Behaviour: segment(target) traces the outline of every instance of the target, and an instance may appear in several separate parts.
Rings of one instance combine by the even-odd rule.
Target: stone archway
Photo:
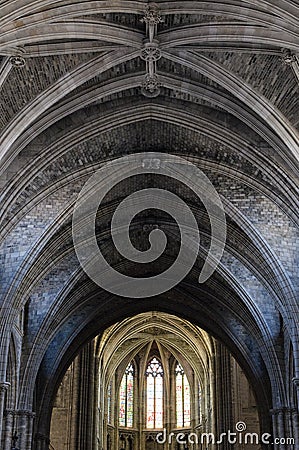
[[[24,450],[45,450],[49,445],[50,414],[57,388],[67,368],[84,347],[113,324],[140,313],[153,310],[176,315],[201,327],[227,346],[246,373],[259,399],[261,427],[279,437],[295,434],[298,442],[299,359],[298,290],[298,141],[298,51],[299,45],[298,8],[294,1],[284,0],[159,2],[155,5],[142,0],[80,2],[67,0],[48,1],[8,0],[1,6],[0,35],[0,149],[1,194],[0,425],[3,449],[9,450],[18,432],[18,446]],[[223,201],[228,227],[225,251],[217,270],[206,284],[199,286],[197,281],[210,243],[210,226],[204,205],[187,189],[166,179],[129,179],[113,191],[99,212],[96,232],[98,241],[116,269],[134,276],[146,276],[173,263],[178,246],[178,230],[168,216],[148,212],[136,218],[131,227],[132,237],[138,248],[148,248],[148,227],[159,226],[172,240],[158,264],[144,270],[117,254],[109,238],[111,211],[133,191],[154,185],[165,190],[173,190],[190,206],[200,225],[200,254],[193,269],[175,289],[152,300],[119,299],[101,290],[86,277],[75,254],[72,236],[72,214],[77,197],[87,179],[100,167],[125,155],[154,152],[179,156],[194,164],[208,176]],[[281,444],[274,450],[284,450],[287,444]]]
[[[185,447],[189,448],[193,441],[200,449],[206,443],[207,437],[212,432],[212,443],[217,441],[223,432],[237,433],[236,424],[245,424],[248,433],[261,434],[257,411],[257,404],[251,387],[236,361],[223,345],[196,326],[178,317],[155,311],[137,315],[113,325],[83,350],[84,357],[79,356],[71,366],[59,387],[53,410],[51,424],[51,442],[56,450],[82,445],[74,433],[83,434],[92,447],[97,441],[97,448],[120,448],[126,450],[145,450],[149,448],[181,448],[182,430],[185,434]],[[145,421],[146,409],[146,386],[144,378],[145,364],[150,355],[158,355],[164,368],[164,429],[150,430]],[[188,375],[191,396],[190,411],[190,423],[186,423],[183,430],[177,425],[175,383],[173,364],[175,360],[180,361]],[[129,426],[119,423],[119,403],[118,398],[122,374],[129,362],[134,373],[133,398],[132,408],[133,420]],[[224,439],[223,448],[231,448],[231,444]],[[92,426],[97,440],[92,443]],[[248,449],[257,448],[248,441]],[[93,418],[93,424],[87,422],[86,417]],[[89,371],[87,367],[97,367],[96,371]],[[198,401],[198,389],[200,385],[200,405]],[[61,400],[64,396],[67,400],[65,405]],[[84,395],[89,397],[89,402],[85,402]],[[83,420],[78,419],[78,414],[82,416]],[[241,436],[239,432],[238,442]],[[92,381],[95,376],[96,382]]]

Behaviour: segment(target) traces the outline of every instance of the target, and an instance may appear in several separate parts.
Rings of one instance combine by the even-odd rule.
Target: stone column
[[[289,50],[285,50],[284,54],[283,59],[286,65],[290,66],[293,70],[295,75],[296,75],[298,82],[299,80],[299,62],[297,57],[295,53],[293,53]]]
[[[96,355],[95,354],[94,361],[94,394],[95,392],[93,404],[94,418],[94,423],[99,425],[99,412],[98,408],[99,404],[99,361]],[[98,444],[93,448],[98,449],[99,444],[98,441],[98,426],[94,426],[93,429],[93,442]]]
[[[35,415],[32,411],[28,410],[20,410],[16,412],[17,418],[17,423],[15,429],[19,437],[18,443],[18,447],[23,450],[31,450],[32,443],[33,421]]]
[[[28,411],[27,418],[28,416],[27,423],[27,437],[26,448],[27,450],[31,450],[32,446],[33,436],[33,426],[35,415],[36,414]]]
[[[298,409],[299,401],[299,378],[295,377],[297,378],[293,378],[294,389],[297,399],[297,407]],[[298,411],[299,413],[299,410]]]
[[[78,392],[80,384],[80,367],[78,357],[76,357],[73,363],[72,386],[72,393],[70,405],[69,428],[68,440],[68,444],[70,449],[78,449],[78,424],[79,420],[78,417],[80,413],[79,405]]]
[[[3,433],[3,443],[4,449],[2,450],[11,450],[12,444],[12,438],[14,431],[15,411],[13,410],[5,410],[4,413],[4,419],[3,424],[4,422]]]
[[[2,432],[2,428],[4,420],[4,415],[5,399],[6,393],[9,387],[10,387],[10,383],[6,382],[0,382],[0,441],[1,443]]]
[[[296,395],[297,403],[297,409],[293,409],[292,414],[293,430],[295,441],[295,450],[299,450],[299,421],[298,419],[299,415],[299,411],[298,407],[299,403],[299,378],[295,377],[292,381],[293,381],[294,389]]]
[[[95,443],[93,442],[94,430],[94,401],[95,391],[94,393],[95,378],[94,367],[95,369],[94,352],[94,345],[92,341],[83,349],[79,357],[80,363],[80,372],[79,401],[80,414],[79,417],[79,429],[78,450],[85,450],[89,448],[94,448]]]
[[[95,413],[94,408],[95,386],[95,368],[94,345],[92,341],[84,348],[74,361],[73,390],[73,396],[71,408],[71,415],[70,419],[71,423],[70,430],[70,449],[74,448],[77,450],[85,450],[89,448],[96,448],[96,442],[94,442],[94,421]]]
[[[273,422],[273,434],[274,450],[298,450],[298,414],[293,409],[287,408],[281,408],[275,409],[271,411]],[[288,439],[295,439],[295,444],[288,442]],[[281,440],[275,443],[275,439]]]
[[[220,433],[226,433],[230,430],[234,432],[232,412],[232,389],[231,366],[231,357],[229,352],[222,344],[218,343],[217,345],[216,364],[216,392],[217,414],[217,429],[216,438],[220,437]],[[232,444],[229,444],[225,438],[224,440],[218,447],[222,450],[232,450]]]
[[[295,409],[293,409],[291,413],[292,421],[293,436],[295,440],[295,450],[299,450],[299,420],[298,411]]]
[[[277,410],[273,409],[270,412],[272,419],[272,423],[273,435],[274,439],[277,435],[278,437],[278,431],[277,414]],[[274,450],[278,450],[278,445],[276,444],[274,444]]]
[[[215,436],[217,436],[217,388],[216,377],[217,379],[216,372],[216,356],[213,352],[210,373],[210,378],[209,397],[206,401],[206,410],[204,411],[203,422],[203,432],[211,432]],[[208,421],[207,428],[205,418],[206,417],[209,409],[210,420]],[[215,449],[216,445],[211,445],[211,449]]]
[[[290,408],[286,408],[284,412],[285,433],[285,437],[290,438],[294,438],[294,434],[292,418],[292,409]],[[292,447],[295,448],[295,445]]]
[[[36,450],[48,450],[49,448],[50,441],[49,437],[39,433],[35,435],[36,446]],[[23,450],[22,448],[21,450]]]
[[[278,411],[277,418],[277,426],[278,436],[275,436],[281,439],[285,437],[286,437],[285,430],[284,416],[284,412],[283,409],[279,409]],[[278,448],[280,449],[278,450],[285,450],[285,445],[283,444],[279,444]]]

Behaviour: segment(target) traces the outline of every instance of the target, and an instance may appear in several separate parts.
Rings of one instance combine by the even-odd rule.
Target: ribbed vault
[[[142,56],[147,36],[146,25],[141,20],[151,3],[140,1],[6,0],[0,7],[0,83],[1,263],[1,334],[0,381],[13,383],[8,397],[11,408],[37,411],[35,432],[48,434],[51,408],[56,389],[68,366],[83,346],[114,324],[138,314],[154,310],[179,316],[225,343],[255,385],[263,424],[269,428],[269,409],[296,408],[293,379],[299,378],[298,184],[299,51],[298,6],[295,1],[157,1],[155,6],[161,16],[154,43],[161,54],[155,66],[159,84],[156,96],[148,96],[143,84],[147,66]],[[93,283],[82,270],[75,253],[72,235],[73,210],[79,193],[89,177],[108,162],[122,156],[141,152],[158,152],[180,156],[193,163],[208,176],[222,199],[227,219],[227,240],[223,257],[213,276],[203,285],[196,283],[210,246],[210,221],[204,206],[188,188],[164,178],[137,177],[127,180],[111,191],[99,209],[95,228],[98,241],[112,266],[132,276],[149,276],[174,263],[179,247],[179,232],[174,222],[166,215],[149,211],[140,214],[132,224],[131,239],[138,248],[147,249],[149,230],[157,226],[167,234],[170,243],[158,264],[141,268],[117,254],[111,240],[109,227],[113,211],[130,193],[145,187],[157,187],[175,192],[189,205],[197,220],[201,236],[200,249],[196,264],[184,281],[169,292],[151,300],[145,299],[139,301],[111,296]],[[17,368],[19,376],[13,377],[13,367]]]

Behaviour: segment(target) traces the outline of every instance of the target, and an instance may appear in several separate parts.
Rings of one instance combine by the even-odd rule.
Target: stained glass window
[[[190,386],[186,375],[181,365],[178,363],[175,368],[176,380],[176,415],[177,427],[186,427],[190,426],[191,422],[191,416],[190,418],[191,413],[190,408]]]
[[[146,398],[147,396],[146,421],[146,426],[151,429],[158,428],[163,428],[163,376],[164,374],[162,365],[160,361],[154,356],[149,363],[146,370],[147,383],[146,385],[147,391]]]
[[[128,365],[128,366],[123,376],[120,388],[119,399],[119,426],[129,427],[129,428],[133,427],[134,405],[134,368],[132,363]]]

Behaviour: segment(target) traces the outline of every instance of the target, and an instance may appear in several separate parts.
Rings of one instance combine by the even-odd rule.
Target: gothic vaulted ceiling
[[[276,353],[283,320],[292,341],[298,330],[296,296],[298,292],[298,215],[299,51],[298,2],[285,0],[158,1],[154,4],[144,1],[2,0],[0,8],[0,80],[1,238],[3,253],[1,293],[4,307],[0,314],[5,348],[20,310],[26,311],[26,348],[20,379],[25,391],[19,405],[28,405],[39,369],[49,381],[67,353],[70,360],[81,345],[104,329],[129,315],[154,308],[182,315],[227,343],[252,376],[261,380],[259,388],[262,393],[274,384],[280,398],[286,398],[283,368]],[[80,267],[73,248],[71,222],[74,203],[85,181],[105,162],[123,155],[148,151],[156,151],[180,155],[193,162],[209,176],[224,202],[228,228],[226,248],[218,269],[207,283],[201,286],[194,282],[201,267],[209,244],[209,223],[204,209],[186,188],[179,191],[200,220],[202,237],[200,257],[185,282],[159,299],[130,303],[129,299],[114,299],[89,280]],[[134,178],[115,188],[102,208],[97,232],[114,264],[121,270],[141,274],[132,264],[113,253],[107,233],[111,208],[141,183]],[[149,212],[135,222],[132,232],[141,247],[148,236],[144,224],[159,223],[162,228],[173,229],[167,217],[153,217]],[[166,251],[161,267],[173,260],[176,249],[175,244]],[[150,186],[153,180],[145,179],[142,184]]]

